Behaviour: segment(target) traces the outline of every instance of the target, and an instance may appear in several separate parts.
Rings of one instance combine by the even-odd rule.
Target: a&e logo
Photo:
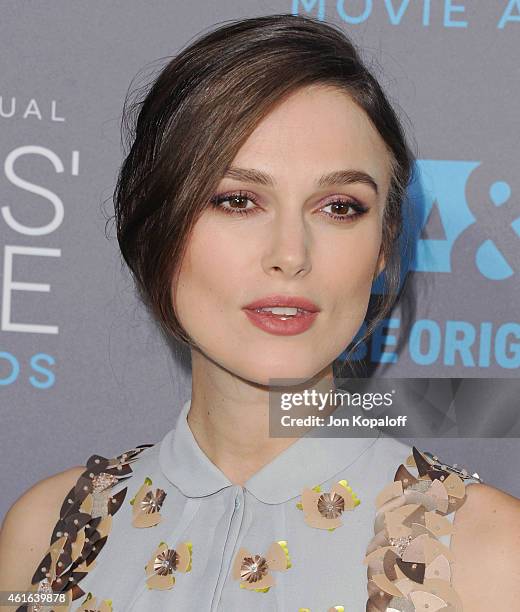
[[[419,160],[417,164],[416,178],[409,190],[411,204],[418,223],[419,234],[416,240],[414,252],[408,268],[418,272],[448,273],[457,271],[465,275],[479,275],[493,281],[502,281],[518,274],[520,267],[520,213],[510,182],[492,177],[481,162],[457,161]]]

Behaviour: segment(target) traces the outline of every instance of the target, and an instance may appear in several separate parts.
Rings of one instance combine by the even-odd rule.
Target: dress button
[[[240,501],[239,497],[236,497],[235,500],[235,507],[237,510],[240,506]]]

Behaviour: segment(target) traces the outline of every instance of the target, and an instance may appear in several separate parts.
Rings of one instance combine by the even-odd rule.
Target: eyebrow
[[[347,185],[357,183],[362,183],[370,186],[378,195],[378,186],[374,178],[366,172],[358,170],[352,170],[340,170],[331,172],[323,175],[316,181],[316,185],[321,188],[336,185]],[[223,176],[242,181],[260,184],[265,186],[274,187],[276,183],[272,176],[259,170],[229,166]]]

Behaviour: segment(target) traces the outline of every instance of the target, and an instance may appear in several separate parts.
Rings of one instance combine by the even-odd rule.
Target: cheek
[[[319,259],[321,263],[319,274],[322,280],[320,284],[328,295],[332,298],[332,316],[340,319],[346,317],[360,319],[360,324],[365,316],[379,253],[381,235],[377,225],[371,226],[366,225],[364,231],[351,232],[348,236],[342,236],[337,240],[329,240],[326,248]]]
[[[229,306],[235,305],[243,283],[245,262],[244,255],[247,251],[239,240],[226,240],[224,232],[219,232],[200,219],[193,232],[179,273],[176,306],[179,319],[187,327],[201,319],[214,322],[216,317],[224,316],[230,312]]]

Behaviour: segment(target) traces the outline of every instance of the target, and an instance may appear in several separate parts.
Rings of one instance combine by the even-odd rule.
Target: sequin
[[[176,579],[172,572],[179,572],[186,573],[192,570],[192,542],[184,542],[180,544],[175,548],[169,548],[165,542],[161,542],[152,555],[145,567],[146,580],[146,584],[149,589],[165,590],[173,587]]]
[[[413,603],[409,600],[405,598],[401,597],[393,597],[390,601],[387,608],[387,612],[415,612],[415,607]]]
[[[149,490],[144,497],[140,505],[141,509],[147,514],[159,511],[166,496],[165,491],[160,489],[156,489],[155,493]]]
[[[322,516],[329,519],[339,517],[343,513],[345,505],[343,497],[334,492],[330,493],[323,493],[318,499],[317,506],[318,510]]]
[[[397,547],[398,554],[401,557],[412,539],[411,533],[410,535],[393,538],[389,538],[389,542],[391,546]]]
[[[452,552],[436,538],[454,533],[453,523],[444,517],[459,508],[466,500],[465,481],[470,480],[482,481],[476,473],[470,476],[468,471],[439,461],[438,457],[413,447],[412,454],[406,459],[406,466],[417,468],[418,476],[413,476],[402,463],[395,472],[394,482],[383,489],[376,499],[377,514],[374,523],[374,536],[368,546],[365,561],[367,565],[367,590],[368,596],[367,609],[389,612],[433,612],[446,609],[452,612],[462,612],[462,602],[451,584],[451,572]]]
[[[122,504],[127,491],[126,487],[114,494],[112,488],[133,475],[130,464],[137,460],[141,452],[153,445],[145,444],[134,448],[114,458],[108,459],[99,455],[92,455],[87,461],[85,470],[65,497],[60,510],[60,516],[52,531],[49,547],[33,575],[30,586],[27,590],[34,592],[48,592],[65,594],[66,602],[62,605],[52,605],[54,610],[70,610],[71,602],[86,595],[79,585],[84,577],[95,567],[95,559],[106,543],[111,529],[112,517],[118,510]],[[16,612],[38,612],[34,605],[25,604],[17,608]]]
[[[160,575],[164,575],[171,574],[177,567],[179,559],[178,555],[174,549],[167,549],[155,557],[153,568],[155,573]]]
[[[265,555],[253,554],[244,548],[240,548],[235,557],[232,569],[232,575],[234,579],[240,581],[239,587],[260,592],[267,592],[275,583],[273,576],[271,574],[272,571],[285,571],[291,567],[291,563],[286,540],[282,541],[273,542]]]
[[[132,526],[139,528],[151,527],[160,523],[162,519],[160,512],[162,506],[167,495],[163,489],[156,488],[154,492],[152,488],[152,480],[147,477],[130,503],[133,506],[132,511]]]
[[[416,483],[412,484],[409,488],[413,490],[416,490],[420,492],[425,493],[431,485],[431,482],[425,481],[417,481]]]
[[[252,557],[245,557],[242,562],[240,569],[240,579],[251,583],[258,582],[261,578],[267,574],[268,568],[267,562],[265,558],[259,555],[255,555]]]
[[[320,529],[327,529],[331,531],[342,525],[341,515],[348,510],[353,510],[356,506],[360,504],[360,500],[353,491],[345,479],[334,484],[331,488],[329,492],[322,492],[320,486],[317,486],[312,489],[305,487],[301,495],[301,502],[297,503],[297,507],[303,511],[306,524],[312,527]]]
[[[119,480],[115,475],[103,472],[102,472],[92,477],[92,487],[93,493],[97,493],[109,488],[115,484]]]
[[[52,587],[47,578],[44,578],[39,584],[36,592],[39,594],[52,594],[53,592]],[[29,607],[29,612],[46,612],[50,607],[39,603],[36,603]]]

